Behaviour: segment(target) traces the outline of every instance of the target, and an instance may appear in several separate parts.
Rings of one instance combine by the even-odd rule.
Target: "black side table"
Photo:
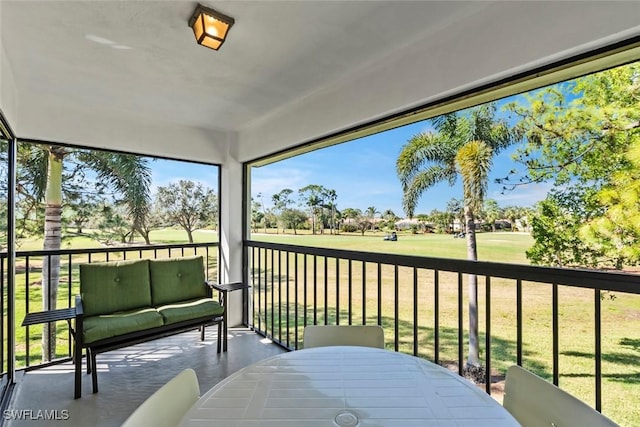
[[[246,289],[250,288],[250,285],[240,282],[236,282],[234,283],[227,283],[223,284],[213,283],[209,283],[209,286],[218,291],[219,291],[219,300],[224,309],[223,318],[223,351],[227,352],[227,293],[238,290]]]
[[[71,308],[58,309],[39,312],[28,313],[25,317],[22,323],[22,327],[38,324],[50,323],[63,320],[67,321],[70,331],[74,341],[74,347],[73,362],[75,365],[75,375],[74,398],[78,399],[81,395],[81,366],[82,350],[77,344],[77,339],[76,334],[82,331],[76,331],[70,321],[76,317],[76,307]]]

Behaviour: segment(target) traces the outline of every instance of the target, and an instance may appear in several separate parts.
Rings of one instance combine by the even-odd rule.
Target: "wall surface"
[[[169,122],[158,123],[139,117],[116,118],[104,121],[105,115],[109,115],[109,111],[95,111],[87,112],[70,105],[48,105],[44,99],[36,108],[22,108],[18,110],[21,123],[28,123],[15,130],[18,136],[23,137],[27,135],[31,139],[41,140],[81,145],[96,148],[105,148],[129,152],[212,163],[223,163],[228,150],[227,133],[223,132],[184,126]]]
[[[0,110],[12,127],[18,125],[17,111],[17,99],[15,91],[13,72],[2,44],[2,40],[0,38]],[[2,9],[0,6],[0,16]]]
[[[247,161],[401,111],[528,70],[639,34],[640,2],[500,2],[484,9],[460,25],[458,32],[448,29],[399,49],[390,56],[343,78],[331,87],[302,99],[255,123],[239,132],[239,160]]]

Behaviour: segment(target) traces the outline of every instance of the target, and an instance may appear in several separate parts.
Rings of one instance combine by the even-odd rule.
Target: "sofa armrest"
[[[80,295],[77,295],[75,298],[75,302],[76,316],[83,316],[84,314],[83,308],[82,299]]]
[[[206,286],[207,296],[211,298],[213,297],[213,291],[212,293],[213,288],[212,283],[208,281],[205,280],[204,284],[205,288]]]
[[[80,295],[75,296],[75,335],[76,347],[80,349],[80,354],[76,353],[76,357],[81,357],[81,349],[83,345],[83,323],[84,313],[82,299]],[[75,360],[80,360],[79,358]]]

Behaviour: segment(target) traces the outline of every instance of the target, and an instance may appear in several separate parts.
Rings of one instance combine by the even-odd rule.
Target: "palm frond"
[[[431,165],[453,165],[455,161],[455,148],[450,145],[448,141],[439,137],[439,135],[428,133],[419,133],[411,138],[403,147],[399,156],[396,162],[396,170],[402,184],[406,186],[408,182],[412,181],[417,173],[422,169]]]
[[[493,150],[489,145],[482,141],[471,141],[461,148],[457,153],[456,160],[459,172],[462,178],[465,204],[475,212],[479,212],[482,208],[488,185],[488,177],[492,162]]]
[[[42,201],[45,196],[47,181],[48,159],[49,153],[46,146],[20,143],[18,146],[18,156],[17,181],[18,191],[23,195],[32,198],[37,201]]]
[[[416,173],[403,189],[403,209],[408,217],[413,217],[419,199],[427,189],[442,181],[446,181],[455,183],[456,172],[455,168],[448,165],[441,165],[437,164]]]
[[[446,181],[451,185],[455,184],[457,174],[460,173],[465,183],[465,203],[470,203],[478,210],[482,204],[488,183],[488,177],[492,156],[516,142],[519,135],[504,121],[496,119],[497,107],[495,103],[488,103],[459,112],[446,114],[430,120],[436,133],[420,133],[411,138],[403,147],[396,163],[396,170],[403,187],[403,206],[406,213],[412,215],[422,193],[437,182]]]
[[[128,212],[132,218],[134,227],[142,223],[149,213],[150,200],[151,170],[146,159],[139,156],[129,154],[93,151],[89,152],[83,151],[77,155],[90,167],[96,172],[98,180],[106,183],[117,192],[123,195]]]

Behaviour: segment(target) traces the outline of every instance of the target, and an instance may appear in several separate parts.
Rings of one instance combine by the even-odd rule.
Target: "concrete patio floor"
[[[218,382],[243,367],[270,356],[285,352],[285,350],[251,331],[243,328],[229,328],[228,351],[220,355],[216,353],[216,328],[211,327],[207,332],[205,342],[199,341],[199,331],[193,331],[145,343],[102,354],[97,356],[99,393],[92,395],[90,375],[83,374],[82,398],[73,400],[73,366],[70,362],[27,372],[20,371],[13,396],[3,417],[4,425],[11,427],[42,426],[68,426],[107,427],[118,426],[148,397],[156,390],[185,368],[193,368],[197,374],[202,394]],[[36,420],[39,410],[56,411],[59,420]],[[21,413],[30,419],[10,419]],[[83,362],[83,372],[87,371]]]

